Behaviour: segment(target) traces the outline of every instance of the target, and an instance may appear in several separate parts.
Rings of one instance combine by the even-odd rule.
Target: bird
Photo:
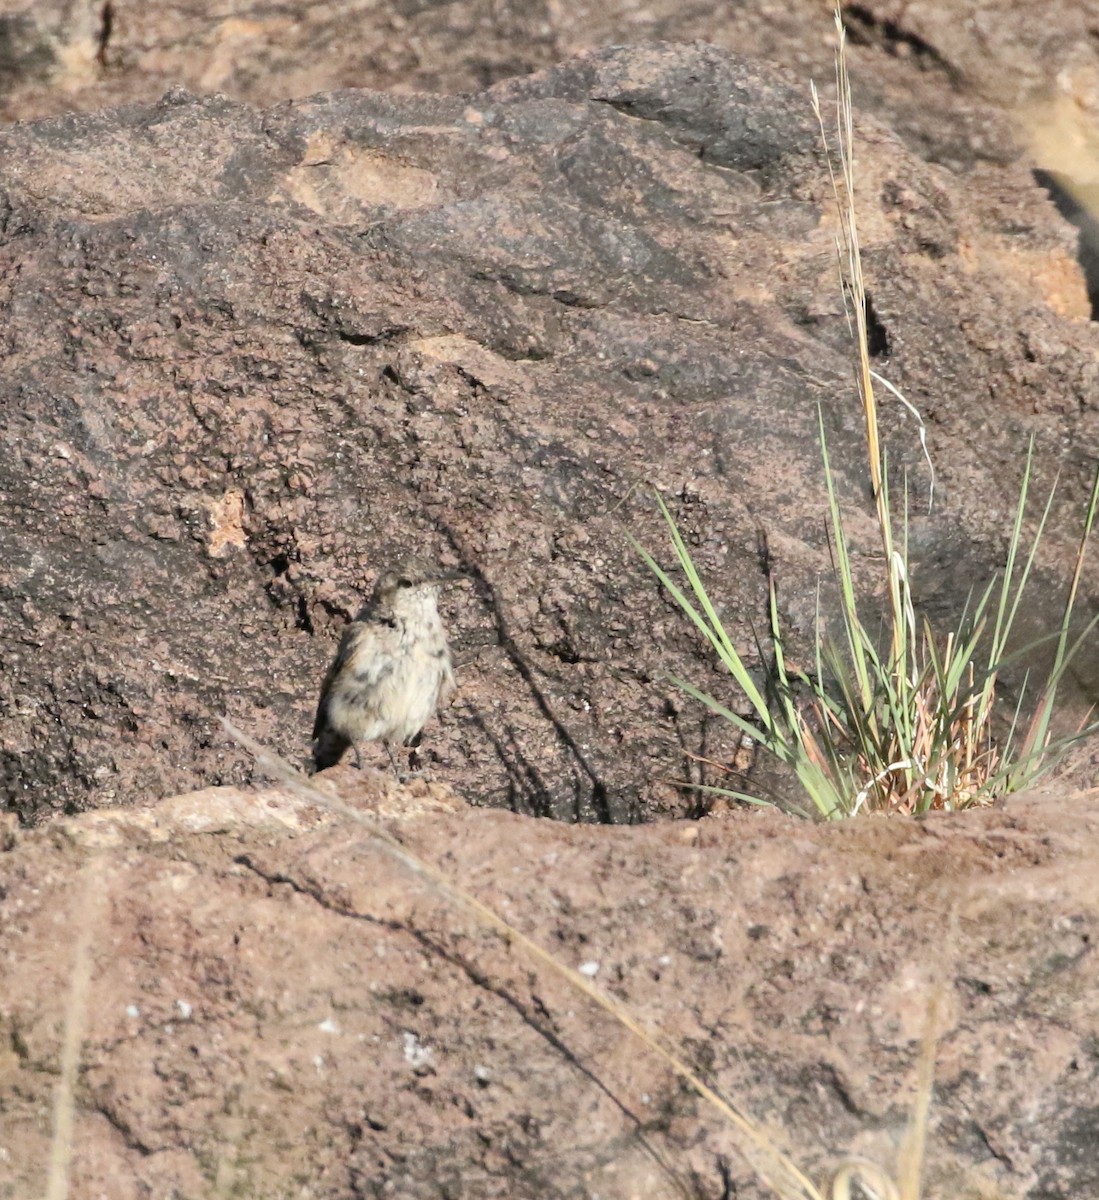
[[[313,728],[313,759],[315,772],[335,765],[349,747],[354,750],[356,765],[361,768],[360,744],[381,739],[399,778],[391,744],[413,745],[440,705],[446,703],[455,687],[451,653],[437,606],[441,584],[456,573],[440,571],[416,559],[381,574],[368,601],[344,631],[339,647],[322,685]]]

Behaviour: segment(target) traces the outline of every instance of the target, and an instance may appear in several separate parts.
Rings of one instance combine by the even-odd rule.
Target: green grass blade
[[[667,676],[668,680],[676,687],[701,703],[711,711],[760,744],[766,746],[779,757],[783,757],[786,745],[782,739],[776,740],[770,731],[754,724],[749,720],[733,711],[716,699],[687,681],[674,676]]]
[[[1093,481],[1072,577],[1063,613],[1054,664],[1040,696],[1038,707],[1024,743],[1024,755],[1030,756],[1041,751],[1048,744],[1050,723],[1055,705],[1058,685],[1071,659],[1067,652],[1070,626],[1086,554],[1087,545],[1093,526],[1099,501],[1099,468],[1097,468]],[[1082,637],[1089,633],[1099,618],[1094,618],[1074,645],[1079,646]]]
[[[681,609],[711,644],[739,687],[744,692],[762,724],[773,730],[773,723],[767,704],[739,655],[729,641],[715,615],[716,628],[709,623],[675,582],[648,551],[631,535],[627,535],[632,546]]]
[[[835,557],[834,568],[841,590],[841,610],[848,638],[852,665],[857,678],[864,705],[868,704],[871,691],[869,672],[864,656],[864,650],[870,639],[866,636],[859,619],[851,567],[827,445],[822,409],[818,405],[818,425]]]

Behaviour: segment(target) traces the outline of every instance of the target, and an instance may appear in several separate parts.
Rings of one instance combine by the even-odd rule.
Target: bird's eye
[[[397,580],[397,586],[400,588],[408,588],[413,587],[412,580],[406,577],[402,577]]]

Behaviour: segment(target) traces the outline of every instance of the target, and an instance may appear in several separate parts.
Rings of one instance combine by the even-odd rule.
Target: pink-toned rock
[[[791,652],[802,654],[816,618],[817,577],[828,572],[816,406],[822,404],[860,582],[872,606],[879,580],[844,313],[836,285],[830,186],[802,81],[708,46],[643,45],[598,51],[462,99],[343,91],[265,110],[175,90],[158,103],[10,127],[0,133],[0,314],[6,353],[0,425],[13,453],[0,460],[0,631],[0,790],[27,822],[49,811],[140,800],[249,778],[251,766],[219,733],[222,712],[297,762],[305,758],[318,684],[345,622],[380,569],[412,548],[469,573],[443,600],[458,659],[459,698],[426,732],[423,760],[469,798],[536,814],[616,822],[701,811],[709,800],[687,784],[729,781],[704,761],[738,762],[738,740],[665,681],[676,674],[738,702],[697,636],[626,544],[629,529],[666,559],[669,545],[643,481],[662,486],[737,641],[749,652],[768,618],[759,531],[769,537]],[[1094,408],[1099,349],[1093,325],[1063,315],[1074,237],[1021,165],[1001,169],[1012,199],[972,205],[967,185],[916,158],[869,116],[859,150],[865,269],[873,297],[875,363],[924,413],[938,476],[937,509],[927,517],[928,476],[911,420],[889,402],[882,415],[895,477],[907,469],[912,495],[911,548],[918,601],[951,620],[1002,559],[1028,433],[1037,437],[1037,487],[1063,468],[1063,487],[1021,634],[1047,633],[1068,575],[1096,440]]]
[[[822,402],[865,593],[876,571],[843,311],[835,287],[829,185],[805,93],[831,75],[830,19],[819,5],[454,4],[312,6],[300,21],[247,6],[12,3],[0,5],[0,99],[9,118],[55,117],[0,133],[0,537],[0,787],[12,812],[0,819],[0,1200],[42,1194],[75,943],[91,941],[72,1196],[755,1197],[733,1135],[615,1024],[387,857],[362,821],[376,821],[669,1037],[819,1179],[849,1153],[890,1164],[905,1125],[928,998],[942,980],[943,1022],[924,1198],[1078,1199],[1096,1194],[1095,794],[1061,789],[956,819],[815,828],[769,812],[637,828],[572,828],[518,813],[617,822],[704,809],[698,756],[743,764],[752,757],[663,680],[668,671],[728,693],[699,642],[624,546],[625,530],[667,547],[639,480],[661,484],[741,644],[767,621],[757,531],[767,532],[795,653],[812,627],[824,548],[815,405]],[[949,617],[1001,559],[1027,436],[1036,435],[1039,484],[1064,474],[1023,637],[1045,633],[1058,610],[1094,458],[1099,341],[1087,318],[1098,290],[1082,187],[1099,73],[1085,5],[1001,6],[871,3],[849,8],[859,128],[859,201],[877,366],[925,412],[939,479],[937,511],[925,518],[926,476],[909,420],[885,406],[891,462],[910,471],[918,599]],[[413,541],[471,576],[445,598],[463,690],[421,749],[431,775],[403,791],[388,774],[339,768],[315,782],[327,800],[269,787],[220,732],[219,712],[295,759],[303,758],[317,684],[343,624],[376,570]],[[1093,699],[1096,655],[1080,659],[1069,713]]]
[[[736,1135],[601,1010],[391,858],[369,834],[382,793],[390,795],[382,823],[402,844],[660,1032],[819,1181],[844,1155],[866,1155],[891,1169],[915,1089],[915,1064],[933,989],[944,989],[925,1198],[1086,1196],[1094,1189],[1094,1048],[1099,1028],[1090,952],[1099,928],[1097,795],[1020,797],[1003,810],[919,821],[865,820],[826,829],[772,813],[733,814],[692,823],[609,829],[555,823],[407,797],[386,780],[342,792],[356,772],[338,769],[326,783],[362,816],[333,815],[319,798],[215,788],[133,812],[90,813],[23,834],[0,859],[0,1020],[1,1196],[41,1195],[74,943],[90,920],[91,984],[81,1000],[87,1024],[75,1119],[72,1197],[149,1195],[366,1196],[674,1196],[682,1179],[693,1196],[722,1195],[722,1178],[754,1197]]]

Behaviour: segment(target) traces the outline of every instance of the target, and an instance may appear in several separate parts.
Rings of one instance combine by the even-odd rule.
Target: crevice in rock
[[[384,345],[398,340],[410,333],[411,328],[408,324],[398,323],[367,331],[361,328],[368,318],[353,311],[342,311],[340,305],[332,300],[303,291],[300,295],[301,303],[321,321],[321,331],[297,329],[296,334],[301,345],[310,347],[320,341],[323,334],[330,334],[348,344],[359,347]]]
[[[279,611],[291,610],[293,617],[293,628],[312,637],[316,632],[308,596],[289,576],[290,566],[296,557],[293,551],[281,550],[271,558],[261,557],[257,560],[259,568],[269,576],[264,586],[265,593],[272,608]],[[319,606],[332,617],[349,621],[353,615],[340,605],[322,601]]]
[[[390,343],[400,338],[409,332],[409,327],[404,325],[385,328],[375,333],[367,334],[351,330],[344,326],[336,326],[334,332],[341,341],[354,346],[375,346]]]
[[[869,355],[874,359],[887,358],[892,350],[887,328],[876,312],[871,293],[867,291],[865,295],[865,306]]]
[[[307,603],[304,595],[299,594],[297,598],[295,627],[300,630],[311,636],[314,634],[315,630],[313,622],[309,612]]]
[[[822,1062],[819,1067],[818,1080],[825,1088],[835,1095],[845,1110],[853,1116],[866,1116],[865,1110],[856,1100],[847,1082],[834,1064]]]
[[[374,918],[351,909],[348,905],[331,902],[319,886],[315,884],[305,884],[285,872],[266,870],[255,862],[249,854],[240,854],[233,859],[234,863],[247,869],[270,886],[288,885],[297,893],[312,899],[321,907],[338,915],[383,924]]]
[[[550,656],[567,665],[575,665],[591,659],[586,659],[566,638],[554,643],[540,646],[542,650]]]
[[[558,289],[548,294],[552,299],[566,307],[585,309],[598,309],[606,307],[587,297],[583,297],[568,289]]]
[[[1060,214],[1078,230],[1077,260],[1084,274],[1091,311],[1091,320],[1099,320],[1099,215],[1099,191],[1094,195],[1087,195],[1075,179],[1065,174],[1037,167],[1032,173],[1034,179],[1047,193]]]
[[[114,7],[111,0],[106,0],[100,11],[100,24],[97,36],[97,49],[95,60],[102,69],[107,66],[106,53],[112,35],[114,22]]]
[[[126,1148],[135,1151],[144,1157],[148,1157],[155,1152],[153,1148],[139,1138],[129,1124],[125,1121],[107,1104],[100,1100],[93,1100],[89,1107],[101,1115],[120,1137]]]
[[[335,621],[349,622],[354,618],[355,612],[340,603],[325,599],[313,601],[324,613]]]
[[[31,1057],[28,1045],[20,1030],[13,1026],[10,1031],[8,1041],[9,1048],[18,1060],[21,1066],[28,1066],[31,1062]]]
[[[1014,1163],[1010,1155],[1006,1154],[998,1143],[999,1139],[994,1136],[981,1122],[973,1121],[973,1130],[981,1144],[992,1158],[1000,1163],[1010,1171],[1014,1169]]]
[[[856,4],[843,6],[842,13],[851,44],[877,48],[893,57],[905,57],[916,61],[922,68],[940,71],[956,88],[961,82],[958,70],[944,58],[938,49],[896,20],[880,17],[867,6]]]

